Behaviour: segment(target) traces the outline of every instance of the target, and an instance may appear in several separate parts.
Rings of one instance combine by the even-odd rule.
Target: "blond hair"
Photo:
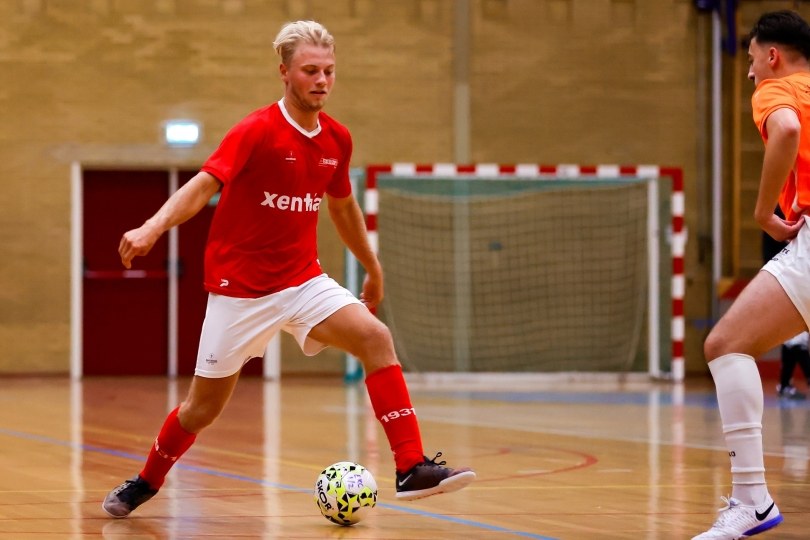
[[[324,26],[317,22],[309,20],[305,21],[301,21],[289,22],[282,26],[273,43],[274,48],[276,52],[281,58],[283,64],[289,66],[292,58],[299,44],[303,43],[330,48],[334,53],[335,47],[335,42],[334,38],[327,30]]]

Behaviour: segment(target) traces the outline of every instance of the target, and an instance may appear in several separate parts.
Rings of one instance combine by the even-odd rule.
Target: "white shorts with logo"
[[[268,343],[282,329],[294,337],[305,354],[311,356],[324,349],[326,345],[308,337],[311,329],[344,306],[361,303],[353,294],[324,273],[297,287],[293,287],[259,298],[238,298],[209,293],[205,319],[202,328],[195,374],[207,378],[223,378],[238,372],[250,358],[263,356]]]
[[[810,216],[803,216],[806,223],[799,231],[797,237],[790,241],[784,249],[763,266],[762,270],[766,271],[774,275],[803,318],[806,324],[810,327]]]

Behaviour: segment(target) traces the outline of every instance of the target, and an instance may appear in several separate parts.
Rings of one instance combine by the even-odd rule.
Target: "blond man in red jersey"
[[[285,97],[252,113],[234,126],[194,178],[177,191],[150,220],[123,235],[118,249],[123,265],[129,269],[134,257],[145,255],[165,231],[191,218],[221,189],[221,194],[206,244],[204,285],[209,295],[194,377],[187,398],[168,415],[139,474],[109,492],[101,507],[112,517],[123,518],[156,494],[171,467],[194,442],[198,433],[217,419],[234,390],[243,363],[262,354],[269,340],[281,330],[292,334],[305,354],[311,355],[330,345],[352,353],[363,364],[370,401],[394,452],[397,499],[410,500],[464,488],[476,477],[469,468],[452,469],[424,455],[418,423],[388,329],[368,311],[383,299],[383,270],[368,242],[362,214],[352,194],[348,175],[353,142],[347,129],[322,111],[335,81],[335,39],[316,21],[299,21],[284,25],[273,43],[282,60],[279,69]],[[316,225],[321,201],[328,201],[328,212],[342,240],[362,264],[367,274],[360,300],[323,273],[317,257]]]
[[[709,334],[703,348],[715,383],[723,430],[731,461],[732,493],[713,526],[692,540],[729,540],[761,534],[784,521],[766,486],[762,441],[763,393],[762,384],[754,358],[807,329],[810,318],[810,227],[805,225],[810,202],[810,25],[793,11],[778,11],[762,15],[749,34],[749,77],[756,86],[752,99],[753,117],[765,144],[765,151],[754,217],[765,232],[778,241],[789,241],[787,247],[763,267]],[[785,216],[782,220],[772,211],[778,202]]]

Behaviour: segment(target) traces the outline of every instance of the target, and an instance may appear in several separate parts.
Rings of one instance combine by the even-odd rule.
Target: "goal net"
[[[409,371],[456,373],[647,373],[657,378],[673,372],[673,338],[672,263],[672,178],[657,168],[600,168],[520,166],[480,166],[475,167],[395,165],[368,169],[365,202],[369,232],[385,271],[386,295],[378,313],[392,331],[400,360]]]

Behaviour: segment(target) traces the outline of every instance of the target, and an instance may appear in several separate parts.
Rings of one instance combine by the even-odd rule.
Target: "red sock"
[[[196,440],[196,434],[188,432],[181,426],[177,417],[179,409],[179,405],[167,417],[151,449],[145,465],[139,475],[154,489],[158,489],[163,485],[166,475],[174,464]]]
[[[424,460],[422,444],[418,423],[415,413],[410,401],[409,394],[400,365],[394,365],[377,370],[367,376],[365,381],[372,405],[378,420],[382,424],[394,456],[397,472],[405,472]]]

